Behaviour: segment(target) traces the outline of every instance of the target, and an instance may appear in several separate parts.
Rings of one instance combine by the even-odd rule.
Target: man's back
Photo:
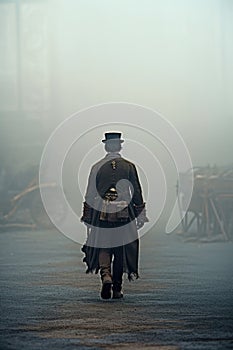
[[[143,202],[141,187],[139,181],[136,169],[134,164],[125,158],[121,157],[119,153],[109,153],[102,159],[95,164],[92,168],[90,178],[90,182],[87,191],[86,196],[86,200],[92,203],[94,199],[94,197],[99,196],[103,198],[108,190],[112,187],[116,188],[118,195],[118,200],[126,200],[128,203],[132,198],[134,205],[141,205]]]

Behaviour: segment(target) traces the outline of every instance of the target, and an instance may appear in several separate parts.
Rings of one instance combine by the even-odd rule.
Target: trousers
[[[109,248],[101,248],[99,252],[99,259],[100,273],[102,277],[105,274],[110,274],[112,277],[113,284],[113,288],[118,285],[119,287],[122,283],[123,269],[123,248],[124,247],[120,246],[119,247]]]

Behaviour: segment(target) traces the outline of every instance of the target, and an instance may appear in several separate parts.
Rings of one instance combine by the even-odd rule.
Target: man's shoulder
[[[98,170],[106,163],[110,161],[110,160],[106,158],[106,156],[100,159],[94,164],[92,165],[92,169],[93,171]]]
[[[127,164],[131,166],[134,166],[134,163],[131,161],[123,157],[120,159]]]
[[[94,170],[98,169],[103,165],[105,161],[104,162],[104,158],[103,158],[99,160],[94,164],[92,166],[92,170]]]
[[[128,159],[122,157],[120,160],[121,167],[125,169],[127,169],[127,171],[134,172],[136,169],[136,167],[134,163]]]
[[[102,158],[93,165],[92,168],[93,172],[95,170],[99,170],[104,164],[112,161],[116,159],[116,160],[122,164],[132,167],[135,167],[134,163],[131,161],[121,156],[119,157],[113,158],[109,158],[105,156],[105,157]]]

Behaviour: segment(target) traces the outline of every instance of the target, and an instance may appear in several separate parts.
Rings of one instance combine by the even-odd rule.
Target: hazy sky
[[[17,102],[21,98],[21,111],[24,115],[33,116],[48,126],[50,131],[61,121],[81,109],[104,102],[121,101],[143,105],[158,111],[176,127],[183,137],[190,151],[194,164],[232,163],[233,97],[233,0],[49,0],[47,1],[19,1],[19,22],[17,22],[17,12],[13,2],[0,1],[2,52],[1,64],[2,70],[0,77],[2,96],[0,107],[1,115],[7,115],[4,111],[17,110]],[[16,73],[20,66],[20,78]],[[16,44],[20,37],[20,45]]]
[[[53,19],[54,70],[58,74],[57,78],[60,83],[59,112],[65,117],[81,108],[101,102],[122,101],[140,104],[153,108],[162,114],[177,127],[184,138],[191,152],[194,163],[232,163],[233,105],[232,101],[233,65],[233,2],[229,0],[140,0],[96,1],[59,0],[54,2]]]

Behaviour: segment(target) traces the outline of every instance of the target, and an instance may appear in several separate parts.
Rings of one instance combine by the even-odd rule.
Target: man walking
[[[122,279],[123,273],[127,273],[130,281],[134,277],[138,278],[138,265],[139,247],[138,230],[148,221],[145,210],[145,204],[143,200],[141,187],[135,165],[131,162],[121,157],[120,152],[123,141],[119,132],[110,132],[105,134],[105,139],[101,141],[105,144],[106,156],[93,166],[90,173],[83,208],[83,215],[81,219],[87,226],[87,240],[81,250],[86,254],[83,260],[87,265],[87,273],[95,270],[96,273],[100,272],[102,282],[101,295],[102,299],[119,299],[123,297],[122,288]]]

